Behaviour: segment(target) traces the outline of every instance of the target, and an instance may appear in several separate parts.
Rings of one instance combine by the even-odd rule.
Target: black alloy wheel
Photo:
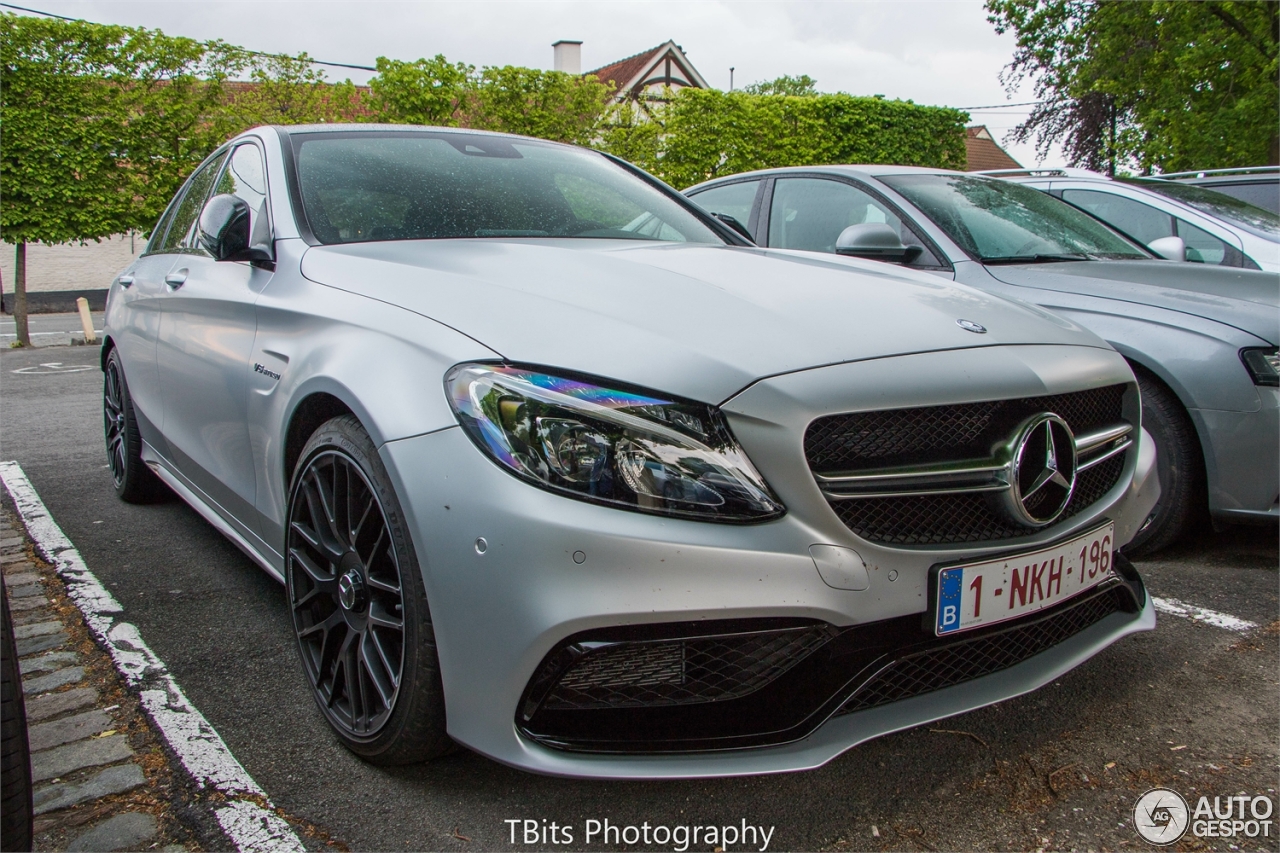
[[[380,763],[409,763],[447,752],[452,746],[444,732],[443,694],[422,584],[408,539],[397,520],[402,516],[373,444],[355,419],[347,415],[324,424],[308,443],[294,477],[290,500],[286,568],[288,595],[303,668],[321,711],[344,744],[362,757]]]
[[[164,494],[163,484],[141,459],[141,439],[131,399],[118,352],[113,348],[107,358],[104,368],[103,407],[106,448],[114,486],[118,496],[127,502],[142,503],[154,500]]]

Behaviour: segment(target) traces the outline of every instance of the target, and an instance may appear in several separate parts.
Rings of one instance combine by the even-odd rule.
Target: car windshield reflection
[[[465,132],[395,131],[383,133],[304,133],[293,136],[297,178],[304,216],[316,240],[326,244],[397,240],[476,238],[570,238],[621,239],[717,244],[725,242],[692,213],[648,183],[597,153],[548,143]]]

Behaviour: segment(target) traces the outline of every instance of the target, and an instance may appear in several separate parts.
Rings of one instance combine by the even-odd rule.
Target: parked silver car
[[[1005,170],[983,173],[1023,183],[1048,193],[1084,211],[1166,258],[1210,265],[1280,272],[1280,217],[1273,212],[1211,188],[1159,178],[1111,179],[1104,175],[1080,169],[1049,169],[1041,170]]]
[[[703,207],[742,221],[763,247],[884,259],[1009,298],[1026,300],[1070,318],[1106,339],[1132,363],[1143,392],[1143,423],[1156,440],[1162,499],[1130,547],[1130,554],[1154,551],[1176,540],[1206,506],[1216,520],[1273,523],[1280,518],[1280,390],[1277,386],[1280,277],[1244,269],[1165,261],[1069,205],[1017,183],[956,172],[895,166],[831,166],[754,172],[711,181],[686,190]]]
[[[189,179],[158,224],[145,253],[111,285],[103,346],[105,434],[119,496],[141,502],[164,482],[287,588],[306,684],[342,744],[381,764],[423,760],[461,743],[511,766],[568,776],[659,779],[814,768],[865,739],[1005,699],[1047,683],[1123,636],[1155,625],[1139,575],[1116,549],[1132,537],[1158,498],[1151,438],[1141,430],[1138,387],[1124,358],[1073,322],[907,270],[759,250],[657,180],[596,152],[517,137],[427,128],[322,126],[251,130],[215,152]]]

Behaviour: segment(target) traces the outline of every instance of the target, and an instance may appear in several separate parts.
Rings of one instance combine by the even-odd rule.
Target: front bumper
[[[606,778],[683,778],[784,772],[819,766],[864,740],[1019,695],[1056,678],[1125,635],[1154,627],[1154,615],[1144,594],[1136,597],[1132,612],[1116,611],[1022,663],[929,693],[844,714],[828,707],[823,720],[786,743],[714,751],[612,754],[576,751],[540,743],[517,723],[526,688],[548,654],[572,636],[636,626],[772,619],[826,625],[837,631],[918,616],[927,609],[929,568],[936,564],[1036,548],[1079,532],[1105,518],[1115,521],[1118,542],[1148,514],[1157,494],[1150,438],[1141,433],[1123,482],[1088,512],[1016,544],[909,549],[873,545],[852,536],[826,504],[793,494],[793,487],[817,492],[811,477],[778,487],[789,514],[765,524],[737,526],[670,519],[593,505],[536,489],[502,470],[479,451],[459,428],[386,443],[381,451],[414,538],[430,604],[445,691],[449,733],[461,743],[501,762],[544,774]],[[835,589],[823,582],[808,551],[816,542],[857,548],[867,565],[870,586],[860,591]],[[1051,382],[1030,381],[1025,368],[1019,375],[1024,387],[998,388],[995,393],[1029,394],[1055,390]],[[1062,373],[1060,352],[1048,358],[1061,384],[1079,381]],[[947,353],[938,358],[968,372],[963,354]],[[738,419],[733,424],[741,438],[749,430]]]
[[[1202,439],[1205,456],[1210,511],[1215,516],[1229,521],[1266,522],[1280,518],[1280,442],[1280,389],[1259,387],[1260,408],[1252,413],[1190,408],[1190,414]]]

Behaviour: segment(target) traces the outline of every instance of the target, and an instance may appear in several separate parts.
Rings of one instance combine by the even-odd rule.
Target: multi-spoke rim
[[[360,738],[372,737],[384,726],[395,705],[403,672],[404,650],[403,598],[400,569],[383,509],[369,481],[354,459],[337,450],[324,450],[310,460],[295,485],[291,501],[288,538],[287,579],[294,624],[306,673],[328,717],[347,734]]]
[[[127,439],[123,384],[118,365],[114,359],[108,361],[104,382],[104,424],[107,453],[114,480],[117,487],[123,482],[126,473],[127,457]]]

